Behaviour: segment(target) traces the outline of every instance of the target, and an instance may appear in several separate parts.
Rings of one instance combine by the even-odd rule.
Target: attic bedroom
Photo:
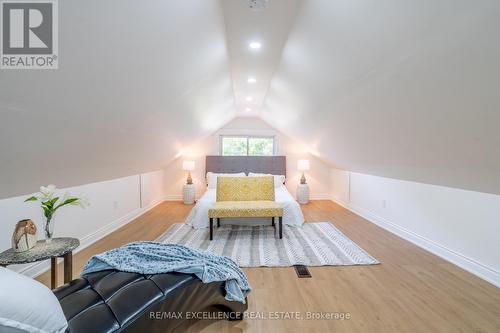
[[[0,333],[305,332],[500,332],[500,42],[500,2],[495,0],[153,0],[0,0]]]

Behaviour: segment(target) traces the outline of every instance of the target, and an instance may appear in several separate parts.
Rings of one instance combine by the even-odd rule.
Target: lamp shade
[[[188,171],[193,171],[195,168],[195,162],[193,161],[183,161],[182,169]]]
[[[301,171],[306,171],[310,169],[310,162],[309,160],[301,159],[302,160],[298,160],[297,167],[298,170]]]

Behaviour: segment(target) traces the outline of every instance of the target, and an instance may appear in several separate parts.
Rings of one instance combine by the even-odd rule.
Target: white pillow
[[[36,333],[45,333],[64,332],[67,327],[67,321],[65,317],[60,304],[56,297],[50,289],[35,280],[17,273],[8,269],[0,267],[0,332],[5,333],[19,333],[23,332]]]
[[[248,176],[251,177],[256,177],[273,176],[274,178],[274,184],[275,188],[277,188],[283,186],[284,183],[286,178],[284,175],[277,175],[258,173],[254,173],[250,172]]]
[[[208,172],[206,178],[207,176],[207,180],[208,188],[211,189],[215,189],[217,186],[217,179],[219,176],[230,177],[244,177],[247,175],[243,172],[237,173],[216,173]]]

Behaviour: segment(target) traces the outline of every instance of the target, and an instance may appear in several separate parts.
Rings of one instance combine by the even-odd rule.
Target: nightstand
[[[309,188],[308,184],[298,184],[297,189],[297,200],[299,203],[300,204],[307,204],[309,201]]]
[[[194,184],[184,184],[183,189],[183,200],[184,204],[194,204],[195,200],[196,193]]]

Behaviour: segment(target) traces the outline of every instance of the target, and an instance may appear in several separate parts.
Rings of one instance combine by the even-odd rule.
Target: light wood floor
[[[382,265],[334,267],[311,267],[312,279],[297,279],[293,268],[244,268],[253,289],[249,297],[249,310],[261,313],[289,311],[305,316],[307,312],[344,312],[350,314],[350,320],[275,320],[249,319],[239,322],[217,321],[200,321],[190,328],[190,332],[365,332],[500,332],[500,289],[392,234],[384,230],[330,201],[314,201],[302,207],[307,221],[331,221],[351,239],[380,261]],[[83,265],[92,255],[135,240],[153,240],[162,233],[173,223],[182,223],[192,207],[176,202],[165,202],[144,215],[75,255],[74,260],[74,275],[78,275]],[[49,286],[49,275],[45,273],[37,278]]]

